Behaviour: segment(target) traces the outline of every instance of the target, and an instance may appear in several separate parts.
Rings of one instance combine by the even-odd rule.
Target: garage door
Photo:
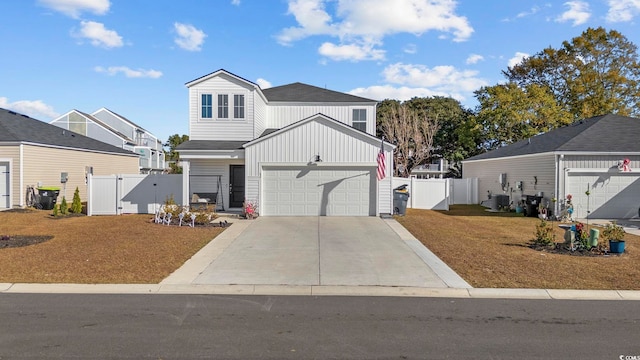
[[[10,199],[9,192],[10,194],[9,183],[9,162],[0,162],[0,209],[6,209],[10,207]]]
[[[269,216],[369,216],[375,215],[375,181],[374,168],[352,168],[324,166],[301,166],[299,167],[270,167],[264,168],[262,173],[263,195],[262,215]]]
[[[640,175],[631,173],[604,173],[606,174],[596,175],[587,174],[581,175],[570,175],[568,179],[568,189],[567,193],[572,195],[576,218],[585,218],[589,212],[589,218],[618,219],[624,219],[633,217],[638,215],[638,210],[640,206]],[[589,187],[590,195],[587,197],[585,193]]]

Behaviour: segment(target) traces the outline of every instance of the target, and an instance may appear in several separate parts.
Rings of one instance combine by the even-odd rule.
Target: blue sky
[[[0,60],[0,107],[17,111],[47,122],[73,109],[89,112],[106,107],[134,121],[164,141],[171,134],[188,134],[187,82],[222,68],[258,84],[264,88],[299,82],[379,100],[441,95],[454,97],[469,109],[478,105],[472,92],[484,85],[493,85],[503,80],[502,71],[512,64],[549,46],[556,48],[564,41],[580,35],[586,28],[601,26],[619,31],[635,44],[640,46],[640,0],[513,1],[506,0],[179,0],[4,0],[0,4],[0,41],[3,45]]]

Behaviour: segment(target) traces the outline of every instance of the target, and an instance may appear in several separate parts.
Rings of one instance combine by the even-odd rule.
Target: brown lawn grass
[[[23,213],[0,212],[0,235],[53,235],[52,239],[39,244],[15,248],[0,248],[0,282],[45,283],[157,283],[170,274],[221,232],[221,228],[206,227],[196,228],[157,225],[150,222],[152,215],[92,216],[53,218],[50,211],[36,210]]]
[[[623,255],[601,256],[597,257],[556,254],[534,250],[528,247],[528,243],[535,237],[535,227],[540,220],[536,218],[529,218],[513,213],[490,213],[480,206],[455,205],[448,211],[440,211],[408,209],[405,217],[397,217],[398,221],[435,254],[474,287],[487,288],[607,289],[619,289],[640,290],[640,237],[626,234],[626,251]],[[564,231],[554,223],[556,242],[562,242]]]

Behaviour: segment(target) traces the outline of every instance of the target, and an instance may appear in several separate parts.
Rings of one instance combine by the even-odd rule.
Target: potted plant
[[[611,253],[623,253],[625,248],[625,242],[624,238],[625,234],[623,227],[618,225],[614,222],[606,225],[602,233],[603,239],[609,242],[609,248]]]
[[[245,201],[243,208],[243,210],[245,218],[249,219],[253,219],[257,217],[258,216],[257,211],[257,204],[253,202],[249,201]]]

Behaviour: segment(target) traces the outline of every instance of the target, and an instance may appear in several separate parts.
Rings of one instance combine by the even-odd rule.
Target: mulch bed
[[[575,256],[600,257],[617,256],[621,256],[624,254],[611,253],[607,251],[603,251],[596,248],[595,247],[589,250],[583,249],[575,250],[571,250],[569,245],[563,242],[560,242],[548,247],[535,245],[537,244],[530,243],[529,246],[531,248],[538,251],[556,254]]]
[[[4,235],[0,237],[0,248],[11,248],[22,247],[42,243],[49,240],[53,238],[53,236],[45,235],[32,236],[24,235],[12,235],[8,236]]]

